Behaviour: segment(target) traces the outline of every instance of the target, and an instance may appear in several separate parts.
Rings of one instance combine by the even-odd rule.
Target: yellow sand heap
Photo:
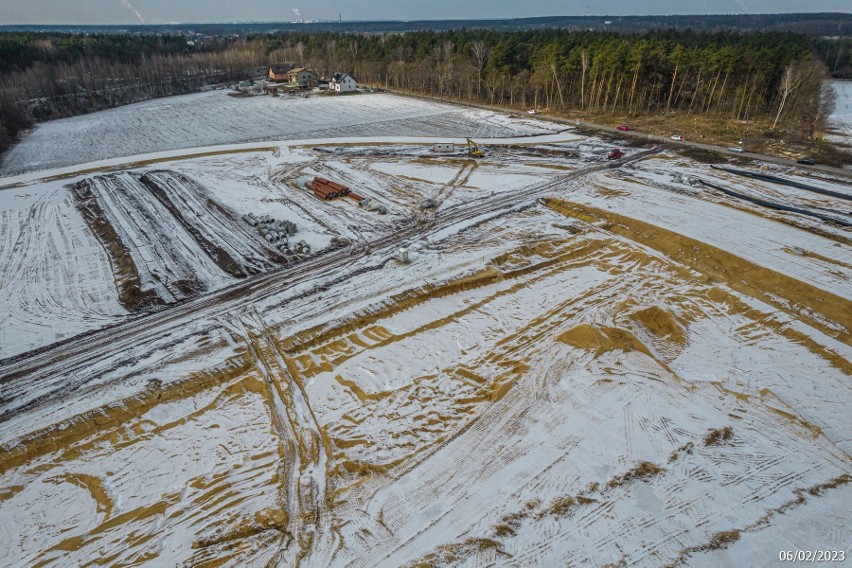
[[[643,327],[652,335],[657,338],[674,344],[683,347],[686,343],[686,333],[684,329],[673,314],[656,306],[651,306],[629,314],[630,319]]]
[[[595,357],[598,357],[604,353],[616,350],[641,352],[652,357],[645,345],[636,338],[631,332],[622,329],[591,324],[581,324],[557,336],[557,340],[577,348],[595,351]]]

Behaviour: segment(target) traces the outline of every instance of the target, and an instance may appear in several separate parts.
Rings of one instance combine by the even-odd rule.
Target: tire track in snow
[[[244,341],[269,389],[270,411],[273,421],[285,446],[286,462],[282,476],[282,503],[288,514],[288,531],[290,540],[277,556],[277,561],[287,566],[310,566],[326,564],[335,539],[330,523],[331,515],[328,506],[330,498],[327,486],[330,454],[325,434],[318,423],[302,386],[293,378],[283,350],[276,338],[271,335],[261,316],[255,310],[232,318],[229,325]]]

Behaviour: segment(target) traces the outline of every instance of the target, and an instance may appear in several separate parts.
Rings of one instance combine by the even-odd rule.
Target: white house
[[[332,80],[329,84],[329,89],[339,93],[355,91],[357,88],[357,82],[355,78],[346,73],[336,73],[332,76]]]

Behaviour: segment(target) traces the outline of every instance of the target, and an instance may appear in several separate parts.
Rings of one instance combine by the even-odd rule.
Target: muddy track
[[[85,368],[106,357],[161,338],[169,332],[197,321],[223,315],[244,305],[276,295],[306,279],[332,275],[343,267],[369,255],[389,256],[406,240],[416,237],[420,238],[462,222],[513,208],[546,195],[564,186],[566,182],[603,170],[614,168],[643,158],[658,150],[654,147],[617,162],[600,164],[570,173],[514,193],[445,209],[438,218],[421,225],[414,225],[364,244],[321,254],[295,266],[252,277],[228,287],[158,311],[130,319],[123,323],[85,337],[27,357],[0,363],[0,383],[3,387],[0,397],[0,424],[19,414],[84,388],[89,377],[69,381],[66,375]],[[30,393],[34,381],[40,386],[38,394]]]
[[[330,517],[328,503],[328,465],[330,453],[327,441],[309,403],[303,388],[294,378],[282,348],[276,338],[269,334],[258,312],[252,311],[229,321],[228,328],[243,340],[268,388],[272,423],[284,444],[286,458],[281,463],[282,472],[279,496],[282,506],[287,512],[287,541],[278,556],[278,561],[290,566],[297,566],[304,562],[311,566],[317,559],[312,557],[317,551],[328,549],[332,535],[329,524]]]
[[[435,216],[442,206],[453,194],[458,188],[466,185],[472,175],[479,166],[479,163],[475,160],[468,160],[463,166],[455,178],[443,188],[439,192],[436,198],[437,204],[434,210]]]
[[[712,168],[741,176],[760,180],[804,190],[819,194],[830,196],[850,201],[852,201],[852,195],[812,186],[777,176],[718,166],[713,165]]]
[[[194,242],[191,237],[173,216],[162,205],[134,176],[128,173],[121,173],[91,178],[90,189],[122,244],[133,259],[140,274],[142,289],[153,291],[165,303],[170,303],[191,297],[208,289],[208,285],[199,277],[201,262],[208,262],[207,256]]]
[[[71,191],[75,205],[90,231],[101,244],[109,259],[115,279],[121,305],[132,313],[144,308],[162,304],[164,300],[151,291],[141,292],[142,285],[138,268],[125,244],[121,240],[115,229],[93,193],[93,182],[87,179],[75,184]]]
[[[762,206],[772,209],[799,214],[817,219],[823,221],[838,224],[845,227],[852,227],[852,222],[846,221],[836,216],[826,215],[813,211],[791,206],[781,203],[744,194],[707,181],[699,178],[700,183],[704,185],[719,191],[729,196],[747,201]],[[841,212],[831,211],[833,213],[843,214]],[[832,192],[834,196],[839,195]]]

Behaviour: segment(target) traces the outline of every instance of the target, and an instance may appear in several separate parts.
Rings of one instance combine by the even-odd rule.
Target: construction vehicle
[[[478,145],[478,144],[469,138],[467,138],[467,153],[469,157],[479,158],[484,157],[484,152]]]
[[[614,148],[616,149],[611,150],[608,156],[609,161],[610,160],[616,160],[621,159],[624,155],[624,153],[618,148]]]

